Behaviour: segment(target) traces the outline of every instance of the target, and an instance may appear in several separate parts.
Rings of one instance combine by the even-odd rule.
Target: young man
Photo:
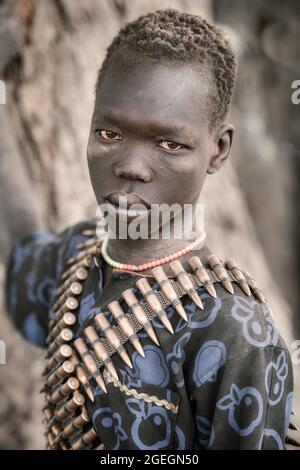
[[[49,448],[74,449],[86,448],[162,450],[175,449],[283,449],[291,412],[293,379],[289,353],[273,322],[263,295],[252,278],[231,260],[224,262],[210,252],[204,241],[205,234],[201,229],[191,241],[184,233],[181,238],[149,237],[145,239],[114,238],[101,242],[96,237],[96,221],[78,223],[58,235],[34,233],[16,244],[11,254],[7,274],[7,306],[15,324],[29,340],[47,348],[43,390],[46,400],[44,409]],[[125,26],[111,44],[97,81],[95,104],[88,147],[88,162],[92,183],[98,204],[107,203],[118,221],[150,220],[153,204],[189,205],[195,214],[198,199],[207,173],[212,175],[223,165],[230,153],[234,128],[226,119],[236,77],[236,60],[230,46],[219,30],[200,17],[167,10],[143,16]],[[175,217],[170,217],[170,224],[174,226]]]

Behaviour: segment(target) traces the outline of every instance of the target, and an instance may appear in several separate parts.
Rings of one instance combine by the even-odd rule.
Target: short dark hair
[[[139,52],[160,62],[198,63],[207,65],[212,74],[214,80],[213,87],[213,103],[210,118],[210,128],[215,127],[223,122],[228,112],[236,79],[237,69],[237,61],[233,50],[220,29],[211,24],[205,19],[199,16],[180,12],[174,9],[166,9],[143,15],[133,21],[128,23],[121,29],[108,48],[105,59],[99,72],[96,87],[97,92],[102,74],[106,71],[118,54],[122,51],[122,55],[132,52]]]

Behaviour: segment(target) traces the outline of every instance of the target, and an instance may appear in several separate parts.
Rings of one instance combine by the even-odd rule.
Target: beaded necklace
[[[121,263],[111,258],[107,252],[107,248],[109,239],[107,238],[103,240],[101,247],[101,253],[104,259],[108,264],[114,268],[112,272],[125,270],[134,271],[142,271],[156,267],[165,264],[178,258],[184,255],[195,248],[195,247],[201,243],[203,244],[207,234],[203,231],[195,240],[184,248],[177,251],[167,256],[139,265],[129,264],[125,263]]]

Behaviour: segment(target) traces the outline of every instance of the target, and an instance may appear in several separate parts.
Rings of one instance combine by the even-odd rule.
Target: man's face
[[[149,204],[181,204],[196,203],[204,181],[210,159],[216,149],[214,134],[209,131],[209,79],[201,70],[200,66],[174,64],[170,65],[152,64],[147,60],[140,64],[120,64],[105,74],[101,81],[96,97],[88,147],[88,162],[91,180],[98,204],[103,204],[112,193],[134,194],[133,202],[145,201]]]

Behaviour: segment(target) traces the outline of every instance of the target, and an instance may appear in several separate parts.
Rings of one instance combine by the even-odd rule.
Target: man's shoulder
[[[65,259],[66,261],[71,258],[77,255],[80,250],[84,247],[84,243],[91,239],[91,244],[96,241],[96,229],[97,227],[95,219],[85,219],[62,228],[55,233],[43,232],[39,233],[35,238],[37,242],[41,242],[47,244],[56,248]]]
[[[7,271],[15,275],[19,273],[27,273],[31,272],[40,276],[46,275],[47,272],[58,273],[67,265],[68,260],[77,255],[79,246],[85,247],[86,241],[95,239],[96,227],[96,222],[92,219],[87,219],[62,229],[55,233],[49,230],[37,231],[27,235],[16,242],[13,246],[7,261]]]
[[[58,232],[57,236],[59,236],[63,238],[69,238],[69,239],[76,236],[80,236],[84,238],[90,237],[96,234],[97,223],[96,219],[91,218],[89,219],[84,219],[76,223],[68,225],[67,227],[63,228]]]
[[[255,284],[257,291],[253,292],[252,288],[244,289],[240,282],[232,277],[230,281],[230,288],[224,286],[224,282],[215,280],[212,284],[215,292],[213,296],[203,285],[197,290],[203,305],[203,309],[199,308],[186,295],[183,301],[184,307],[188,317],[188,321],[186,325],[186,331],[190,332],[193,339],[192,344],[197,344],[196,350],[206,349],[212,351],[218,350],[219,355],[226,350],[227,360],[257,348],[276,347],[287,349],[285,344],[275,324],[269,304],[259,287]],[[262,294],[257,297],[254,292]]]

